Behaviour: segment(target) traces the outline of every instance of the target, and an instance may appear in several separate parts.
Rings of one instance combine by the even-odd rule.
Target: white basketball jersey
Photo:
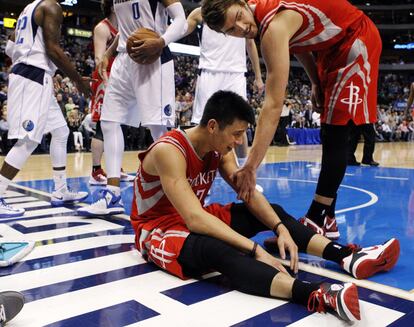
[[[43,35],[43,29],[35,23],[34,13],[36,8],[43,0],[35,0],[24,8],[17,21],[15,32],[15,47],[14,45],[12,60],[14,65],[21,63],[34,66],[43,69],[49,74],[54,75],[56,67],[47,55],[46,53]]]
[[[144,27],[156,31],[159,35],[163,35],[167,27],[167,20],[168,18],[166,10],[162,3],[157,0],[114,0],[114,9],[117,17],[120,36],[117,51],[120,52],[126,52],[126,41],[131,34],[138,28]]]
[[[207,26],[204,22],[203,25],[201,39],[200,43],[201,43],[199,63],[199,68],[213,71],[226,72],[236,72],[238,73],[247,71],[246,64],[246,40],[243,38],[239,38],[226,35],[214,31]]]

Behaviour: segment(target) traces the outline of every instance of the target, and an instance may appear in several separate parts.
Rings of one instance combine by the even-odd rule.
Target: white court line
[[[372,192],[369,191],[361,188],[359,188],[352,186],[341,184],[340,187],[342,187],[352,189],[365,193],[371,197],[371,199],[367,202],[360,205],[335,211],[335,213],[341,213],[355,210],[370,206],[378,202],[378,196]],[[318,182],[316,181],[302,180],[298,179],[282,178],[272,178],[258,177],[257,180],[284,180],[298,182],[312,183],[316,184]]]
[[[410,179],[408,178],[393,177],[381,176],[376,176],[373,178],[380,179],[396,180],[402,180],[406,181]]]

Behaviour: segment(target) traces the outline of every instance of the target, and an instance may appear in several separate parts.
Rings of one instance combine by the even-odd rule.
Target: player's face
[[[253,14],[247,4],[246,5],[234,4],[227,9],[227,15],[226,13],[225,23],[221,31],[225,34],[237,37],[250,38],[255,38],[258,30],[254,18]]]
[[[237,145],[241,145],[243,142],[243,138],[248,126],[248,122],[236,119],[232,124],[227,126],[221,130],[219,129],[217,134],[216,143],[217,150],[220,154],[224,155],[233,150]]]

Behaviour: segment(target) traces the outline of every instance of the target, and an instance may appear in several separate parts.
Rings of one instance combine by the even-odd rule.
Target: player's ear
[[[218,130],[219,126],[217,121],[214,119],[210,119],[207,124],[207,128],[210,133],[212,133],[217,130]]]

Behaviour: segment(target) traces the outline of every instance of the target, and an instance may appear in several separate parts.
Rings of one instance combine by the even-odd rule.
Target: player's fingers
[[[277,268],[280,272],[288,274],[287,270],[285,268],[281,263],[277,261],[276,270]]]
[[[281,244],[279,247],[280,258],[281,257],[283,259],[287,258],[286,257],[285,249],[284,244]]]

